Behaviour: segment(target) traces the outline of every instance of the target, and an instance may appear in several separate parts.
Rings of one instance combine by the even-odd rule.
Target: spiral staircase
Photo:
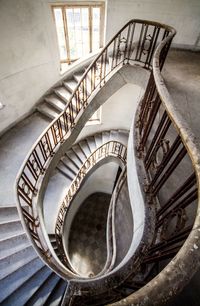
[[[116,34],[88,67],[83,68],[71,78],[63,80],[57,84],[42,98],[36,109],[44,116],[42,120],[53,120],[46,128],[29,152],[19,172],[16,182],[16,205],[2,205],[0,217],[1,232],[0,236],[1,254],[0,263],[1,267],[0,298],[1,305],[77,305],[162,305],[183,288],[198,268],[200,256],[198,250],[200,246],[199,215],[198,211],[199,203],[198,199],[200,167],[200,158],[195,139],[185,121],[177,111],[165,85],[161,73],[175,30],[169,26],[144,20],[131,20]],[[112,190],[105,225],[106,235],[104,247],[106,258],[98,273],[80,273],[70,255],[70,232],[82,203],[77,204],[77,196],[96,169],[113,160],[117,165],[118,171],[113,179]],[[104,96],[111,95],[126,83],[125,77],[131,70],[136,72],[134,82],[139,78],[139,71],[145,71],[148,79],[143,96],[138,105],[130,131],[118,130],[102,131],[83,139],[77,139],[83,127],[90,117],[106,100]],[[78,235],[80,237],[84,227],[84,221]]]

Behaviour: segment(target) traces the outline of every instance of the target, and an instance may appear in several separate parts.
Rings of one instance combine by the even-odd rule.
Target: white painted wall
[[[91,135],[98,132],[105,130],[116,129],[123,129],[130,130],[132,120],[134,112],[139,100],[141,99],[144,90],[140,86],[132,84],[126,84],[121,88],[114,94],[103,104],[102,109],[101,120],[101,124],[89,126],[86,125],[81,132],[77,140],[78,141],[83,138],[91,134]]]
[[[58,51],[56,43],[56,35],[49,5],[41,0],[20,0],[16,1],[10,0],[0,0],[0,39],[1,43],[0,54],[0,97],[1,101],[5,106],[0,112],[0,132],[18,119],[30,111],[33,106],[49,87],[59,79],[59,60]]]
[[[191,47],[196,45],[200,30],[200,0],[107,0],[107,23],[106,40],[111,39],[114,34],[127,22],[131,19],[137,18],[138,19],[144,19],[156,21],[168,24],[172,26],[177,30],[177,34],[173,42],[174,44],[183,45],[183,47],[187,47],[189,45]]]

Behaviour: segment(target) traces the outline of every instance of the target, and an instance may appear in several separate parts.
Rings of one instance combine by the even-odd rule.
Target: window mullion
[[[102,48],[103,46],[104,30],[104,7],[102,4],[100,7],[100,21],[99,19],[100,25],[100,38],[99,36],[100,42],[99,47]]]
[[[67,20],[66,11],[67,7],[63,6],[62,9],[62,13],[64,26],[65,38],[66,44],[67,56],[67,60],[69,64],[71,60],[70,57],[70,51],[69,40],[68,29]]]
[[[92,51],[92,25],[93,27],[92,20],[92,7],[90,6],[88,7],[89,11],[89,48],[91,54]]]

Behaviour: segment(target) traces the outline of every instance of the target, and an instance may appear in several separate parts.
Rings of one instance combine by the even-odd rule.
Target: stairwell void
[[[155,305],[162,305],[172,296],[179,292],[196,270],[199,264],[199,217],[198,213],[199,167],[200,158],[193,135],[183,119],[174,107],[162,77],[161,73],[175,30],[169,26],[145,20],[131,20],[115,35],[86,70],[69,96],[67,101],[60,96],[62,107],[50,118],[55,118],[37,140],[24,162],[16,180],[16,196],[20,218],[26,232],[36,252],[46,265],[42,265],[40,259],[33,254],[33,261],[37,263],[37,268],[45,279],[40,279],[28,300],[22,296],[21,304],[25,299],[28,306],[37,302],[49,306],[54,298],[55,305],[104,305],[110,303],[114,305],[151,305],[152,299]],[[73,211],[73,201],[93,167],[105,163],[106,160],[117,160],[122,171],[117,180],[107,210],[106,235],[106,259],[104,267],[96,273],[91,272],[83,276],[72,263],[72,257],[70,253],[70,234],[68,250],[63,241],[64,231],[71,217],[71,229],[75,223],[77,211]],[[80,141],[76,140],[86,122],[91,116],[108,98],[129,81],[131,75],[136,76],[134,81],[144,87],[145,91],[134,116],[127,144],[127,131],[115,130],[103,132]],[[46,192],[57,173],[63,176],[67,182],[64,196],[55,205],[54,232],[47,229]],[[11,288],[3,292],[2,303],[8,305],[13,297]],[[46,280],[50,285],[45,300],[40,299],[40,289],[47,290],[45,286]],[[18,282],[18,287],[14,289],[14,294],[24,291]],[[3,282],[8,281],[9,276],[4,269]],[[141,72],[140,77],[138,71],[145,71],[147,84]],[[65,80],[62,81],[61,90],[65,90]],[[123,219],[129,220],[123,228]],[[26,252],[32,252],[28,245]],[[128,204],[125,210],[123,202]],[[122,241],[125,245],[121,251]]]

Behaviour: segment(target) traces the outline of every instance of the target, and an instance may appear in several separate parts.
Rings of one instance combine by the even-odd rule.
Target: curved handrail
[[[194,172],[187,177],[184,182],[172,195],[168,200],[157,212],[156,228],[157,230],[155,239],[160,236],[158,233],[162,227],[169,226],[168,219],[173,218],[178,213],[184,214],[184,209],[197,200],[197,208],[195,220],[192,226],[185,226],[185,220],[180,218],[182,224],[178,223],[179,227],[176,232],[172,234],[170,238],[162,240],[158,243],[154,242],[148,253],[144,262],[150,263],[154,262],[160,258],[170,258],[170,261],[161,272],[140,289],[124,299],[109,305],[117,306],[124,305],[137,305],[140,303],[145,306],[149,305],[154,301],[154,306],[159,306],[163,304],[173,296],[180,292],[189,281],[197,270],[200,264],[200,217],[199,213],[200,207],[200,153],[197,141],[190,128],[183,117],[177,110],[164,82],[161,72],[163,50],[167,47],[170,42],[169,36],[159,45],[155,53],[153,61],[153,72],[149,81],[148,89],[138,111],[138,120],[136,125],[140,145],[138,147],[140,157],[144,162],[146,170],[149,171],[152,166],[155,171],[156,175],[151,178],[145,191],[155,197],[158,193],[159,189],[174,168],[181,162],[187,153],[190,158]],[[148,107],[153,103],[158,112],[160,106],[164,107],[164,111],[158,124],[159,127],[155,132],[156,137],[150,143],[148,149],[144,149],[148,141],[149,132],[147,126],[152,123],[153,107]],[[167,131],[172,124],[178,135],[170,146],[166,139]],[[165,171],[167,163],[172,162],[166,173],[166,177],[162,176],[162,180],[158,180],[161,176],[161,171]],[[161,149],[164,154],[161,160],[157,160],[158,151]],[[177,155],[173,162],[172,157],[179,150]],[[169,243],[168,252],[163,252]],[[162,138],[159,138],[158,129],[162,134]]]
[[[40,183],[43,179],[46,170],[54,155],[59,149],[63,142],[67,139],[78,120],[91,100],[90,96],[106,82],[113,71],[124,64],[127,64],[131,62],[140,64],[144,68],[150,69],[154,52],[158,44],[166,37],[171,41],[175,34],[175,30],[169,26],[154,22],[143,20],[131,20],[124,26],[106,46],[88,68],[78,84],[68,104],[65,109],[47,128],[31,149],[18,174],[16,185],[16,194],[18,210],[27,233],[34,247],[43,260],[54,269],[63,277],[72,277],[71,272],[66,269],[56,258],[49,244],[45,234],[40,227],[40,221],[38,216],[37,205],[35,201]],[[167,52],[163,53],[163,61],[166,56]],[[109,55],[111,59],[108,64]]]
[[[68,211],[76,193],[79,191],[85,178],[92,168],[99,163],[104,159],[109,157],[113,157],[121,160],[124,165],[126,164],[126,159],[127,149],[123,144],[118,141],[110,141],[105,143],[94,151],[90,155],[85,161],[79,170],[73,181],[68,189],[64,198],[61,203],[60,207],[56,221],[55,230],[55,235],[58,249],[62,259],[63,263],[67,266],[74,272],[78,274],[72,266],[69,258],[66,251],[65,253],[62,239],[63,235],[63,227],[67,212]]]

